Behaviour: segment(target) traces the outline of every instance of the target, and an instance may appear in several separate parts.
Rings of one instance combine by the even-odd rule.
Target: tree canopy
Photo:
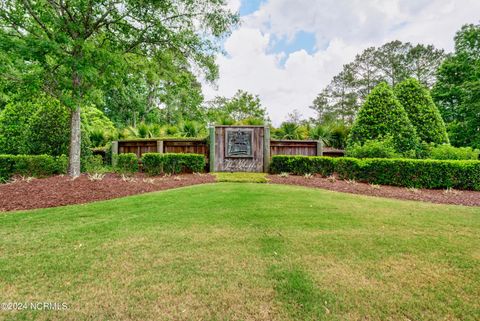
[[[77,177],[80,173],[81,123],[80,107],[93,103],[102,103],[105,98],[105,88],[110,88],[127,80],[144,75],[142,68],[133,68],[142,59],[149,67],[156,64],[163,67],[162,59],[171,53],[179,69],[201,71],[207,80],[213,80],[218,74],[213,55],[220,48],[211,40],[225,35],[238,21],[238,16],[230,12],[222,0],[160,1],[105,0],[99,1],[81,0],[61,1],[39,0],[5,0],[0,3],[0,31],[1,55],[7,61],[0,71],[0,85],[13,87],[17,90],[24,86],[38,86],[42,90],[59,99],[61,103],[70,109],[70,131],[69,174]],[[146,91],[158,89],[165,82],[159,81]],[[22,72],[9,72],[17,63]]]
[[[352,123],[360,107],[375,86],[381,82],[386,82],[392,87],[410,77],[415,78],[427,87],[431,87],[435,81],[436,70],[445,57],[444,51],[437,49],[431,45],[404,43],[399,41],[392,41],[378,48],[372,47],[367,49],[355,57],[354,61],[344,66],[342,71],[332,79],[331,83],[318,94],[311,107],[317,114],[319,120],[335,118],[348,123]]]
[[[232,98],[217,97],[208,104],[206,113],[207,115],[207,119],[212,123],[219,123],[226,124],[241,123],[262,124],[268,122],[269,120],[267,113],[266,108],[262,106],[260,99],[258,95],[254,95],[242,90],[238,90]]]
[[[480,24],[475,25],[470,24],[462,27],[455,37],[455,52],[445,60],[438,70],[438,79],[432,92],[434,98],[447,125],[451,142],[454,146],[468,146],[480,148]]]

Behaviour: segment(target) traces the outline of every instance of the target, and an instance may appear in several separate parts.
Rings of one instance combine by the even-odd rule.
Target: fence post
[[[213,126],[209,128],[209,166],[210,172],[214,172],[215,170],[215,127]]]
[[[162,140],[157,140],[157,153],[163,154],[164,148],[164,141]]]
[[[117,164],[119,147],[118,141],[112,141],[112,165],[114,168]]]
[[[322,140],[318,140],[317,143],[317,156],[323,156],[323,144]]]
[[[269,126],[265,126],[264,129],[264,149],[263,154],[264,168],[264,172],[267,173],[269,172],[270,158],[270,128]]]

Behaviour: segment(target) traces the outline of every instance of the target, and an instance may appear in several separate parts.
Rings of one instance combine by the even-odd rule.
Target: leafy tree
[[[444,122],[437,107],[434,103],[428,89],[423,86],[417,79],[410,78],[397,85],[395,88],[395,95],[406,111],[410,120],[415,128],[420,141],[427,143],[443,144],[449,142]]]
[[[269,121],[266,109],[262,105],[258,95],[253,95],[245,91],[238,90],[232,98],[228,99],[224,97],[217,97],[211,102],[207,108],[207,119],[211,122],[227,121],[228,122],[239,123],[247,119],[258,119],[263,121],[264,123]]]
[[[147,59],[138,56],[128,68],[136,72],[124,78],[121,82],[109,85],[105,89],[105,100],[104,109],[107,115],[119,126],[135,126],[141,122],[163,124],[176,124],[186,119],[203,121],[201,105],[203,101],[202,87],[193,74],[188,69],[188,65],[180,56],[167,52],[161,52],[153,59]]]
[[[334,77],[328,86],[321,91],[310,107],[317,112],[319,121],[333,118],[342,120],[347,123],[352,123],[360,107],[375,86],[383,81],[393,86],[410,77],[415,78],[429,88],[434,83],[436,70],[445,57],[444,51],[436,49],[432,45],[427,46],[419,44],[415,46],[409,43],[403,43],[399,41],[392,41],[378,48],[371,47],[355,57],[354,61],[344,66],[342,71]]]
[[[404,153],[408,152],[416,148],[418,140],[415,130],[405,110],[396,98],[391,88],[385,83],[379,83],[372,91],[362,106],[349,134],[348,143],[348,148],[356,144],[362,145],[369,140],[383,140],[390,136],[392,137],[397,152]]]
[[[45,97],[45,98],[37,102],[38,107],[35,113],[31,116],[26,134],[26,145],[28,154],[46,154],[54,156],[64,155],[68,152],[69,136],[69,129],[68,122],[70,114],[67,108],[61,104],[58,100]]]
[[[13,154],[13,155],[25,153],[26,149],[25,135],[28,129],[29,121],[33,114],[39,106],[33,102],[18,101],[9,103],[0,113],[0,154]]]
[[[438,71],[438,79],[432,92],[433,97],[438,106],[443,118],[447,124],[450,140],[454,146],[470,146],[476,148],[480,148],[480,35],[480,24],[475,25],[470,24],[462,27],[455,37],[455,52],[443,62]]]
[[[70,110],[69,175],[74,176],[80,175],[81,133],[81,107],[97,101],[103,98],[104,83],[114,83],[119,79],[123,79],[135,71],[125,67],[128,60],[138,57],[145,57],[152,60],[159,54],[167,51],[173,52],[176,57],[183,57],[189,69],[195,67],[207,74],[207,80],[213,80],[217,74],[213,56],[218,49],[211,40],[220,37],[230,30],[238,21],[238,17],[227,10],[222,0],[160,1],[105,0],[99,1],[75,0],[68,1],[30,0],[5,0],[0,3],[0,36],[4,51],[13,57],[19,57],[26,65],[41,69],[43,89],[60,99]]]

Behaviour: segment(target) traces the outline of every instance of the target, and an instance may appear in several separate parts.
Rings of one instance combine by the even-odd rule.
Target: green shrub
[[[468,160],[427,160],[405,159],[375,159],[339,158],[335,159],[326,157],[322,157],[325,159],[325,169],[318,168],[310,173],[321,173],[330,172],[333,163],[334,170],[341,179],[353,179],[370,183],[375,184],[434,189],[441,188],[454,188],[468,190],[480,190],[480,161]],[[303,160],[300,162],[297,160],[298,156],[273,156],[271,168],[276,173],[283,172],[300,173],[304,165],[308,161]],[[308,157],[314,161],[315,157]]]
[[[369,140],[381,140],[387,137],[392,137],[396,152],[403,153],[415,149],[418,143],[418,138],[414,128],[405,110],[395,96],[391,88],[385,83],[381,83],[374,88],[362,106],[350,132],[347,144],[349,147],[357,144],[362,145]]]
[[[429,158],[433,159],[442,160],[479,160],[479,151],[475,150],[470,147],[462,147],[458,148],[450,145],[439,145],[441,146],[432,147],[429,152]]]
[[[270,167],[270,171],[273,173],[280,173],[284,172],[291,173],[298,175],[310,174],[320,174],[323,176],[330,176],[334,171],[335,158],[316,156],[309,157],[307,156],[296,156],[278,155],[274,155],[272,159]]]
[[[346,156],[350,157],[359,158],[397,158],[400,156],[396,151],[393,143],[391,138],[384,140],[370,140],[366,141],[363,145],[357,144],[348,147],[346,151]]]
[[[143,154],[142,159],[143,171],[149,175],[155,176],[161,174],[163,171],[163,165],[164,159],[163,154],[157,153],[147,153]]]
[[[425,87],[416,79],[411,78],[402,82],[395,87],[395,95],[406,111],[410,120],[415,128],[420,141],[428,143],[442,144],[449,142],[445,125],[440,113],[431,96],[429,90]]]
[[[19,175],[31,177],[47,177],[53,175],[66,173],[67,167],[67,160],[66,156],[55,157],[47,155],[0,155],[0,182],[4,182],[10,179],[14,175]]]
[[[29,126],[26,136],[26,142],[29,154],[46,154],[56,156],[68,153],[69,139],[70,131],[69,124],[70,114],[68,109],[57,100],[49,97],[43,97],[45,98],[37,102],[38,107],[30,119]]]
[[[452,161],[430,160],[394,159],[366,159],[361,166],[362,174],[362,180],[368,181],[369,183],[433,189],[438,188],[454,188],[470,190],[480,190],[480,162],[476,161]]]
[[[138,159],[135,153],[125,153],[124,154],[120,154],[116,156],[117,158],[116,170],[121,173],[133,173],[138,172],[139,167],[138,166]]]
[[[361,159],[346,157],[341,157],[336,160],[334,172],[338,175],[340,179],[363,180],[362,171],[362,165],[363,163]]]
[[[81,163],[83,172],[92,173],[100,173],[105,171],[105,168],[102,156],[100,155],[91,155],[83,158]]]
[[[183,172],[203,172],[206,164],[204,155],[194,154],[172,153],[163,154],[155,153],[147,153],[142,156],[143,170],[150,175],[157,175],[161,173],[175,174]]]
[[[0,113],[0,154],[9,154],[16,155],[26,152],[26,148],[25,135],[28,129],[29,119],[38,107],[32,102],[27,102],[21,101],[8,104]]]

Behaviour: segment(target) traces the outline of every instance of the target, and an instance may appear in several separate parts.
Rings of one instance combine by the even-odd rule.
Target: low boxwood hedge
[[[0,155],[0,182],[5,182],[15,175],[19,175],[31,177],[46,177],[57,174],[66,174],[68,161],[66,156],[55,157],[47,155]]]
[[[315,173],[320,174],[323,176],[328,176],[334,173],[334,162],[335,158],[315,156],[308,157],[306,156],[298,156],[278,155],[272,157],[272,161],[270,165],[270,171],[273,173],[280,173],[284,172],[291,173],[297,175],[303,175],[309,173]]]
[[[138,172],[139,168],[138,163],[138,159],[135,153],[122,153],[124,154],[119,154],[115,157],[117,158],[115,167],[118,172],[123,173],[133,173]]]
[[[204,155],[196,154],[172,153],[163,154],[157,153],[145,153],[142,158],[143,171],[150,175],[157,175],[161,173],[175,174],[183,172],[204,172],[206,162]]]
[[[468,190],[480,190],[480,161],[466,160],[427,160],[405,159],[364,159],[296,156],[273,156],[270,169],[274,173],[287,172],[297,174],[313,173],[325,176],[330,175],[335,172],[342,179],[352,179],[376,184],[423,188],[454,188]]]

